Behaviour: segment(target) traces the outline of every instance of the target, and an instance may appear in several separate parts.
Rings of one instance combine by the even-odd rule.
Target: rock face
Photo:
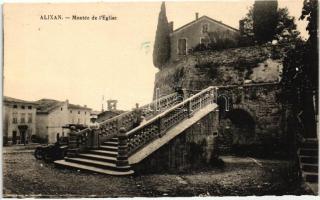
[[[178,86],[186,89],[187,95],[194,94],[201,90],[210,86],[224,86],[218,90],[219,95],[218,102],[221,114],[220,115],[219,143],[227,149],[236,146],[251,146],[268,147],[271,151],[285,143],[286,139],[284,128],[284,113],[281,105],[278,101],[277,97],[279,90],[277,83],[280,81],[282,68],[282,59],[284,54],[291,45],[279,46],[266,45],[264,46],[256,46],[241,48],[228,49],[220,51],[195,53],[187,56],[177,61],[173,61],[156,74],[154,89],[159,88],[161,95],[172,93]],[[227,100],[229,108],[224,112]]]

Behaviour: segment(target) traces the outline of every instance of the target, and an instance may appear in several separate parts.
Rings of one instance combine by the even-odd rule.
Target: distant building
[[[229,26],[219,21],[213,19],[207,16],[198,17],[198,13],[196,13],[195,20],[173,31],[173,22],[169,22],[169,28],[171,32],[170,36],[171,50],[171,58],[175,60],[180,57],[188,54],[190,50],[200,44],[204,44],[206,45],[212,42],[216,42],[221,41],[226,39],[230,42],[238,43],[239,38],[240,34],[239,30]]]
[[[36,104],[30,101],[26,101],[5,96],[3,102],[3,106],[4,110],[3,115],[3,144],[20,144],[27,143],[31,141],[31,136],[36,134]]]
[[[97,115],[97,122],[99,123],[106,120],[114,117],[121,114],[122,113],[126,111],[116,110],[108,110],[103,112],[102,112]]]
[[[57,133],[60,136],[67,136],[69,130],[64,128],[73,124],[78,125],[87,126],[90,122],[90,117],[91,109],[84,106],[69,104],[68,100],[64,101],[60,101],[49,99],[42,99],[35,102],[39,105],[37,106],[36,125],[37,135],[44,139],[48,139],[48,143],[52,143],[56,142]]]
[[[109,99],[108,101],[107,99],[107,106],[108,110],[107,111],[103,111],[103,109],[97,116],[97,120],[95,120],[99,123],[106,120],[114,117],[121,114],[122,113],[126,111],[118,110],[117,109],[117,105],[118,101],[116,100]]]

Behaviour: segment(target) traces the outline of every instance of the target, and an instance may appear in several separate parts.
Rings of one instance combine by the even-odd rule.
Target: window
[[[70,113],[72,113],[72,110],[70,110]]]
[[[181,55],[186,55],[187,51],[187,45],[186,41],[187,43],[186,39],[179,39],[178,42],[178,54]]]
[[[80,111],[78,111],[78,114],[80,114]]]
[[[22,109],[25,109],[25,106],[21,106]]]
[[[85,114],[86,116],[86,111]]]
[[[61,108],[61,112],[63,110],[62,106]]]
[[[18,119],[18,114],[17,113],[13,113],[13,117],[12,115],[13,119],[12,122],[13,124],[17,124],[18,121],[17,117]]]
[[[32,123],[32,113],[28,113],[28,123]]]
[[[21,113],[20,123],[21,121],[21,123],[25,123],[25,115],[26,117],[25,113]]]
[[[17,105],[13,105],[13,108],[17,108]]]
[[[28,109],[32,109],[32,106],[28,106]]]
[[[78,117],[78,122],[76,123],[80,124],[80,119]]]
[[[208,33],[208,24],[203,24],[202,27],[202,33]]]

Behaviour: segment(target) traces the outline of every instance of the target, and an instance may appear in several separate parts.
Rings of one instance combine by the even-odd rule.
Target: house
[[[126,111],[116,110],[106,110],[108,111],[104,111],[98,114],[97,117],[97,122],[99,123],[106,120],[114,117],[121,114],[122,113]]]
[[[36,114],[36,128],[37,134],[43,139],[47,139],[48,143],[52,143],[56,142],[57,134],[60,136],[67,136],[69,130],[64,128],[74,124],[85,127],[90,123],[90,117],[91,109],[86,106],[75,105],[68,102],[68,100],[64,101],[59,101],[51,99],[42,99],[35,102],[38,104]]]
[[[108,101],[107,99],[107,106],[108,110],[100,112],[97,116],[97,122],[99,123],[106,120],[114,117],[121,114],[122,113],[126,111],[119,110],[117,109],[117,105],[118,101],[117,100],[113,100],[109,99]]]
[[[4,96],[3,103],[3,110],[4,108],[3,117],[3,144],[5,145],[18,144],[22,144],[27,143],[31,141],[31,136],[36,134],[36,105],[34,102],[22,100]]]
[[[193,48],[200,44],[208,45],[210,43],[217,43],[226,40],[233,42],[237,44],[240,36],[240,32],[236,29],[221,22],[213,19],[207,16],[197,17],[200,15],[196,12],[195,20],[173,31],[173,22],[169,23],[170,34],[171,52],[171,59],[176,60],[183,56],[187,55]]]

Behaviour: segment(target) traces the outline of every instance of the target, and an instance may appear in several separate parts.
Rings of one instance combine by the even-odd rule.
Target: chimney
[[[173,27],[174,29],[173,25],[174,25],[172,20],[170,23],[169,21],[169,32],[172,33],[173,31]]]
[[[195,17],[197,21],[199,17],[199,13],[197,12],[196,11],[195,16]]]
[[[87,105],[84,105],[85,108],[87,108]]]

